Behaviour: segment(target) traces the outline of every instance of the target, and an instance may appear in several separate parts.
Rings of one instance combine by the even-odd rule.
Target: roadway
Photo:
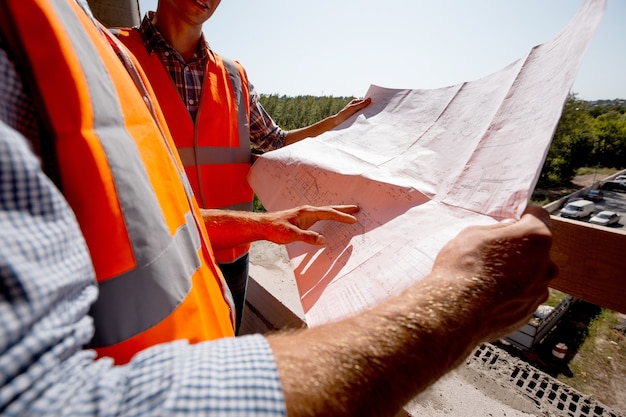
[[[605,227],[614,228],[622,228],[626,226],[626,193],[612,190],[602,190],[604,197],[603,201],[595,202],[594,203],[595,208],[594,215],[604,210],[613,211],[621,215],[619,223]],[[590,185],[556,201],[555,201],[544,206],[552,215],[558,216],[561,208],[565,206],[567,200],[576,197],[583,197],[588,190],[598,188],[602,182],[612,179],[612,176]],[[587,223],[591,216],[579,220]],[[620,174],[626,174],[626,171],[625,171]]]
[[[594,213],[595,214],[599,213],[600,211],[607,210],[615,212],[621,215],[619,222],[618,223],[604,227],[615,228],[623,228],[626,224],[626,193],[616,191],[602,190],[604,194],[604,199],[594,203],[595,208]],[[586,222],[592,217],[590,216],[579,220],[581,221]],[[557,215],[560,210],[553,214]]]

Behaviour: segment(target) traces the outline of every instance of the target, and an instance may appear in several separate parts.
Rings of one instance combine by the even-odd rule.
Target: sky
[[[222,0],[216,12],[204,25],[204,32],[213,50],[220,54],[240,61],[258,92],[264,94],[363,97],[371,84],[389,88],[431,89],[476,80],[499,70],[527,54],[533,46],[546,42],[558,34],[575,15],[583,0],[321,0],[304,2],[299,0]],[[608,0],[606,12],[582,63],[571,91],[583,100],[626,99],[626,0]],[[156,9],[157,0],[140,0],[140,13]]]

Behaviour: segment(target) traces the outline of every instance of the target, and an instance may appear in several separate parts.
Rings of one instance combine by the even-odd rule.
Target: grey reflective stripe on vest
[[[246,108],[246,96],[247,96],[243,90],[242,80],[237,65],[230,59],[222,57],[222,60],[229,76],[234,93],[238,111],[239,141],[240,149],[246,149],[248,152],[248,163],[251,159],[250,148],[250,133]]]
[[[90,311],[94,318],[101,317],[104,321],[96,325],[96,332],[90,344],[93,347],[107,346],[127,339],[138,333],[137,323],[156,324],[165,318],[185,297],[189,291],[191,282],[190,278],[200,265],[197,253],[200,243],[192,214],[187,212],[186,218],[187,222],[176,231],[173,242],[164,255],[156,258],[150,263],[115,278],[99,283],[99,300],[109,300],[105,303],[96,302]]]
[[[95,336],[91,343],[92,347],[108,346],[125,340],[151,327],[169,315],[184,299],[191,287],[191,274],[201,265],[197,252],[201,242],[191,214],[186,215],[187,223],[177,230],[174,237],[171,236],[134,141],[125,129],[123,116],[118,98],[114,95],[115,87],[90,39],[68,3],[64,1],[53,1],[53,6],[69,35],[86,77],[94,111],[94,129],[109,163],[137,266],[132,270],[100,283],[100,294],[91,311],[95,322]]]

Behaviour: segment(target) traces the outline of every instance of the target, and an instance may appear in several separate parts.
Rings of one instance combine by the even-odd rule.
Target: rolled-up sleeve
[[[128,395],[132,400],[125,404],[133,414],[158,411],[170,415],[179,415],[205,413],[223,416],[280,416],[285,415],[284,399],[273,356],[265,339],[259,335],[225,339],[190,346],[185,342],[177,342],[167,345],[162,345],[139,354],[127,367]]]
[[[256,151],[265,152],[277,149],[285,146],[287,132],[281,129],[275,122],[263,107],[260,101],[260,98],[254,87],[250,83],[250,139],[251,145]]]
[[[286,416],[286,411],[281,387],[272,353],[263,337],[259,335],[225,339],[193,345],[181,341],[160,345],[140,353],[127,365],[116,367],[106,358],[93,362],[93,353],[86,351],[80,352],[54,367],[50,367],[41,381],[13,404],[15,415],[64,415],[181,416]],[[33,396],[31,401],[24,400]]]

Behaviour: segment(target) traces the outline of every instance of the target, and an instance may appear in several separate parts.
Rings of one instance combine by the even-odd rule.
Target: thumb
[[[314,231],[310,230],[299,230],[296,237],[298,241],[299,240],[305,243],[313,245],[322,245],[326,243],[326,240],[324,236]]]

